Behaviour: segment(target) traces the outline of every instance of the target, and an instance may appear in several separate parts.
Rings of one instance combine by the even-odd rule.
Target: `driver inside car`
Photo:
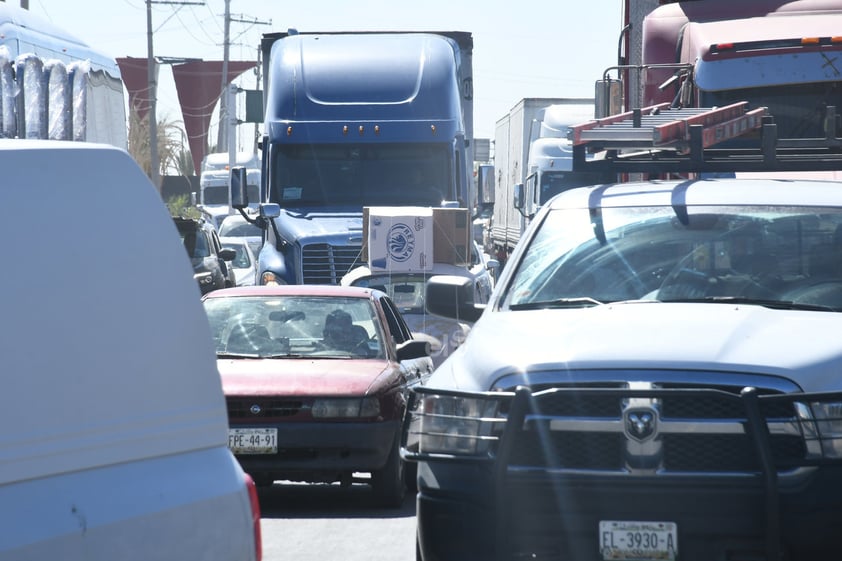
[[[323,341],[324,345],[330,348],[346,351],[355,351],[364,341],[359,334],[359,326],[355,326],[352,321],[351,315],[340,309],[336,309],[328,314],[325,319],[323,334]]]

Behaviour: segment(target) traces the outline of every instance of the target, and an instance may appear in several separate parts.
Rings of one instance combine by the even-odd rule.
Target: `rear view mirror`
[[[513,206],[514,208],[522,211],[524,204],[524,186],[522,183],[514,184],[513,199]]]
[[[230,196],[231,206],[236,209],[243,209],[248,207],[247,182],[247,173],[245,167],[233,167],[230,171]]]
[[[429,313],[463,321],[472,322],[478,320],[484,310],[484,305],[474,303],[474,288],[473,281],[467,277],[452,275],[434,275],[429,278],[426,284],[425,297],[425,307]]]
[[[607,78],[606,79],[597,81],[595,85],[595,118],[602,118],[618,114],[623,112],[624,101],[623,96],[623,81]]]

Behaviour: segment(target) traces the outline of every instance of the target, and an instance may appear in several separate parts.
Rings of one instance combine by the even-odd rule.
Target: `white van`
[[[5,212],[0,224],[0,239],[6,240],[4,262],[15,270],[0,277],[3,335],[0,339],[0,369],[3,381],[0,403],[0,557],[6,561],[45,559],[145,561],[156,560],[260,561],[259,507],[254,487],[227,447],[227,414],[210,333],[191,266],[172,220],[156,189],[124,150],[100,144],[36,140],[0,140],[0,166],[4,171],[0,203]]]

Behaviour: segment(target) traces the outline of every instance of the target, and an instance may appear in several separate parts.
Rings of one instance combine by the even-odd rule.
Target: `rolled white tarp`
[[[18,86],[15,80],[13,62],[13,58],[5,45],[0,47],[0,137],[5,138],[15,138],[17,135],[17,121],[16,100],[18,93]]]
[[[44,70],[47,82],[48,103],[47,110],[48,123],[47,138],[53,140],[72,140],[72,108],[71,85],[68,79],[67,66],[61,61],[53,59],[45,61]]]
[[[16,60],[16,68],[15,73],[17,82],[20,89],[17,99],[18,123],[18,131],[22,133],[23,138],[32,139],[47,139],[47,77],[44,71],[44,61],[39,57],[31,53],[19,55]]]

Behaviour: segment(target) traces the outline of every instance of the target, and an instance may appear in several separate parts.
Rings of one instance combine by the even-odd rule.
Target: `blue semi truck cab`
[[[266,242],[258,258],[260,284],[337,284],[345,273],[360,264],[363,241],[363,206],[471,206],[476,198],[472,181],[473,163],[472,35],[468,32],[374,32],[302,33],[291,31],[265,34],[262,40],[265,124],[261,142],[262,154],[261,202],[258,218],[243,214],[266,230]],[[232,198],[235,208],[249,202]]]

